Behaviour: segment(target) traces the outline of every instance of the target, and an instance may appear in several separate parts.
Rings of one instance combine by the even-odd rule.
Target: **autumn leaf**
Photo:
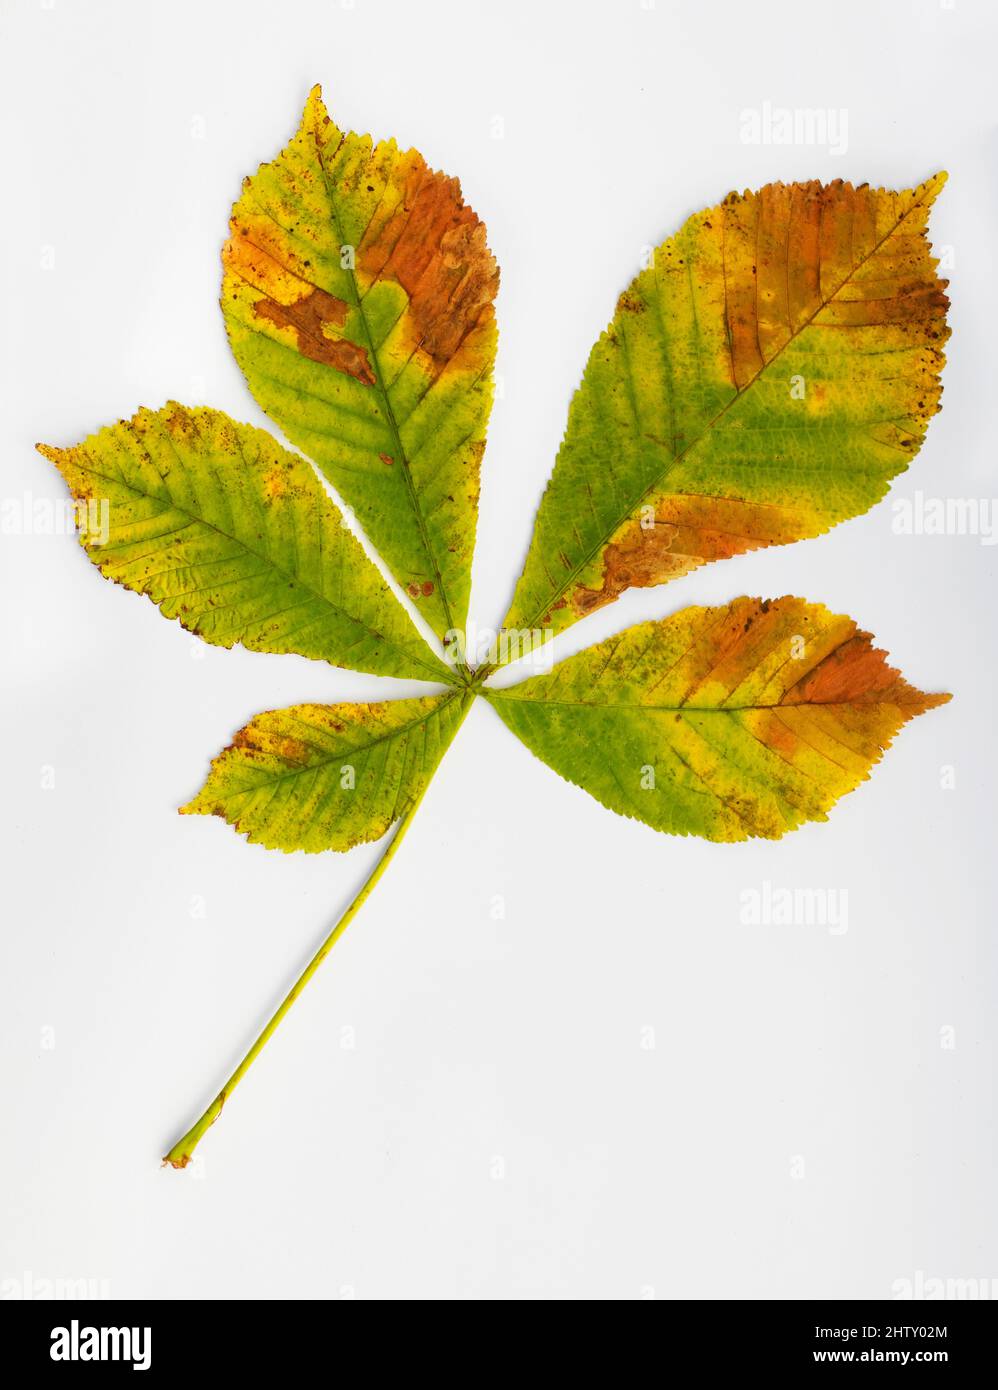
[[[553,472],[539,509],[531,545],[505,627],[561,631],[630,588],[661,584],[711,560],[816,535],[871,508],[916,453],[939,402],[948,301],[925,235],[929,210],[945,179],[943,173],[901,194],[843,183],[772,184],[695,215],[661,247],[620,298],[613,321],[592,349]]]
[[[343,850],[382,837],[392,824],[408,813],[420,797],[465,716],[471,696],[456,691],[445,695],[367,704],[301,705],[258,715],[236,734],[232,745],[216,757],[204,788],[181,812],[219,815],[253,843],[287,851]]]
[[[107,536],[97,527],[86,528],[80,537],[87,554],[105,576],[150,597],[164,614],[216,646],[232,647],[237,642],[254,651],[297,654],[376,674],[440,681],[454,680],[449,668],[430,651],[378,572],[349,531],[309,465],[259,429],[236,423],[219,411],[169,404],[158,412],[145,409],[67,449],[38,445],[63,475],[77,501],[97,510],[106,503]]]
[[[464,627],[468,607],[481,461],[491,400],[496,331],[493,307],[499,276],[480,219],[463,202],[458,181],[429,169],[419,153],[341,130],[329,119],[317,86],[309,96],[298,132],[278,157],[247,180],[235,206],[223,255],[222,307],[233,352],[257,401],[292,441],[311,456],[356,513],[362,526],[435,631],[443,637]]]
[[[669,833],[729,842],[756,836],[775,839],[808,821],[825,820],[832,804],[863,781],[900,729],[912,717],[951,698],[947,695],[926,695],[908,684],[850,618],[787,596],[770,602],[743,597],[721,608],[690,607],[662,621],[637,625],[508,690],[484,692],[503,721],[541,760],[614,811]]]
[[[463,655],[482,454],[492,391],[498,273],[480,219],[463,201],[457,181],[428,168],[420,154],[339,130],[313,89],[291,143],[243,184],[223,252],[222,308],[231,345],[255,399],[307,458],[214,410],[172,404],[105,428],[70,449],[41,445],[78,500],[83,549],[104,575],[152,599],[164,614],[216,645],[304,656],[376,675],[417,678],[447,687],[426,697],[364,703],[300,704],[259,714],[235,734],[182,814],[218,815],[254,844],[285,851],[343,851],[394,831],[362,885],[231,1076],[164,1161],[181,1169],[304,987],[366,901],[403,842],[431,779],[478,695],[538,757],[610,809],[670,833],[726,842],[781,835],[816,820],[864,779],[908,719],[950,698],[915,690],[852,620],[799,598],[737,600],[633,627],[505,690],[485,685],[501,661],[562,630],[632,587],[658,584],[711,560],[816,535],[875,504],[917,450],[939,401],[947,302],[926,239],[927,214],[945,176],[902,194],[839,183],[774,184],[692,217],[621,296],[615,317],[590,354],[505,626],[495,659],[474,670]],[[456,663],[437,657],[345,523],[312,465],[333,485]]]

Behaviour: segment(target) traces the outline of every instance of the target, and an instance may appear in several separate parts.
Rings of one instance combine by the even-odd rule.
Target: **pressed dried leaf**
[[[344,851],[398,827],[367,877],[227,1081],[163,1161],[182,1169],[259,1053],[392,862],[444,753],[479,693],[536,756],[610,808],[663,831],[721,841],[772,838],[814,820],[865,779],[906,720],[950,698],[915,690],[852,620],[797,598],[738,600],[637,626],[505,691],[484,687],[494,667],[449,666],[433,653],[349,530],[309,463],[260,431],[212,410],[171,404],[102,430],[71,449],[39,445],[89,512],[80,539],[96,567],[212,643],[316,658],[374,674],[446,682],[444,693],[389,702],[298,705],[260,714],[238,731],[182,814],[218,815],[256,844],[286,852]],[[874,505],[917,450],[939,401],[947,300],[926,240],[927,213],[946,176],[901,194],[836,182],[768,186],[693,216],[620,298],[614,319],[591,351],[508,617],[501,658],[530,646],[537,627],[555,634],[631,587],[658,584],[714,559],[816,535]],[[223,251],[222,309],[232,350],[258,403],[335,486],[431,627],[458,653],[468,607],[482,455],[492,394],[498,273],[482,224],[453,179],[429,169],[420,154],[338,129],[314,88],[290,144],[243,185]]]

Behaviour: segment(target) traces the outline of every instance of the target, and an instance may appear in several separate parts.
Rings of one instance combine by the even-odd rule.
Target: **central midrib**
[[[427,529],[387,389],[382,383],[383,375],[357,283],[355,269],[348,269],[348,279],[353,299],[353,307],[359,317],[367,343],[367,348],[375,369],[376,387],[382,402],[386,418],[403,472],[412,510],[418,526],[423,548],[432,568],[447,624],[447,630],[455,630],[455,624],[438,562],[431,546]],[[331,181],[325,166],[318,128],[312,125],[317,158],[322,175],[337,238],[343,244],[342,230]],[[337,151],[348,137],[342,132]]]
[[[903,709],[905,703],[897,700],[804,700],[766,704],[700,706],[687,704],[668,705],[574,700],[553,700],[528,694],[520,695],[483,689],[481,693],[490,701],[503,700],[546,706],[595,709],[639,713],[654,712],[684,714],[725,714],[743,712],[758,712],[766,710],[788,710],[814,708],[838,708],[890,704]]]

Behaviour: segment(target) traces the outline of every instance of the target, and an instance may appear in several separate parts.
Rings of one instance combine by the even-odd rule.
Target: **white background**
[[[504,613],[586,353],[643,252],[730,189],[813,176],[909,187],[944,166],[952,177],[933,214],[934,243],[951,248],[952,336],[942,416],[888,501],[822,539],[735,559],[626,599],[566,634],[558,654],[690,603],[796,592],[859,618],[925,690],[952,689],[955,701],[908,727],[872,779],[831,815],[776,844],[713,845],[664,837],[611,814],[535,761],[482,705],[473,710],[389,873],[182,1174],[157,1161],[217,1089],[378,853],[288,857],[249,846],[220,821],[176,816],[231,733],[257,711],[301,701],[371,698],[417,690],[299,660],[203,647],[141,599],[103,581],[68,536],[3,536],[3,866],[0,1277],[8,1297],[31,1279],[105,1279],[116,1297],[555,1298],[890,1296],[896,1279],[998,1277],[995,1194],[995,551],[976,538],[893,535],[892,499],[914,496],[992,497],[995,487],[996,15],[988,0],[803,3],[401,3],[4,2],[2,69],[2,496],[64,497],[60,479],[32,450],[36,438],[65,446],[142,404],[200,400],[264,424],[229,355],[217,306],[220,243],[242,176],[282,147],[316,79],[340,124],[416,145],[434,166],[459,174],[502,266],[500,377],[485,467],[472,613],[485,626]],[[849,931],[740,924],[742,890],[771,884],[848,890]],[[848,150],[743,145],[740,112],[763,105],[847,110]]]

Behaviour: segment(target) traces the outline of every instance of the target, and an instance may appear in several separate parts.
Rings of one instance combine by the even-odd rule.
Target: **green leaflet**
[[[477,515],[480,465],[492,395],[492,374],[497,338],[493,306],[499,275],[480,220],[463,202],[458,181],[429,169],[419,153],[341,130],[329,119],[317,86],[309,96],[299,130],[282,152],[245,181],[223,253],[222,305],[232,350],[255,397],[287,436],[312,457],[355,511],[366,532],[439,637],[459,632],[466,619]]]
[[[301,705],[258,715],[236,734],[232,744],[214,759],[205,786],[181,813],[219,815],[253,843],[286,851],[345,851],[360,843],[378,839],[413,806],[425,788],[465,716],[472,696],[456,692],[444,695],[369,704]]]
[[[571,406],[565,437],[537,515],[534,535],[505,627],[560,632],[630,587],[660,584],[709,561],[821,534],[840,521],[869,510],[916,453],[938,404],[948,301],[926,238],[928,213],[946,175],[938,175],[916,189],[898,193],[841,183],[772,184],[697,214],[655,252],[653,261],[621,296],[614,319],[594,347]]]
[[[612,810],[666,832],[731,842],[756,836],[774,839],[808,821],[824,820],[835,801],[863,781],[906,720],[949,699],[949,695],[925,695],[907,683],[851,619],[791,596],[772,601],[743,598],[719,608],[690,607],[661,622],[637,625],[506,691],[483,691],[507,726],[543,761]]]
[[[80,537],[87,554],[105,576],[151,598],[163,613],[213,644],[230,647],[236,643],[260,652],[293,653],[374,674],[452,683],[453,675],[426,645],[304,460],[282,448],[264,431],[234,422],[220,411],[169,404],[159,411],[140,410],[131,420],[103,429],[71,449],[37,446],[58,467],[78,502],[85,503],[89,524]],[[109,525],[106,540],[97,527],[102,515]]]

